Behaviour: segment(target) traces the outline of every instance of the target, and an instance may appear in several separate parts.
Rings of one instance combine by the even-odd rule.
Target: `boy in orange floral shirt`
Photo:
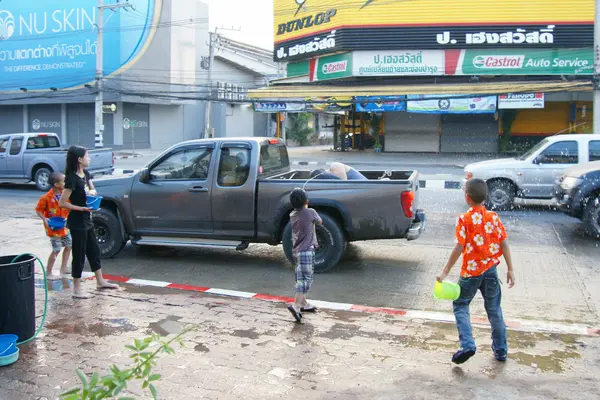
[[[476,353],[476,346],[473,338],[470,318],[469,307],[478,290],[482,293],[487,314],[492,328],[492,349],[498,361],[506,361],[508,352],[506,329],[501,307],[501,289],[496,266],[500,263],[500,257],[504,256],[508,269],[507,279],[508,287],[512,288],[515,283],[512,260],[505,229],[497,214],[489,211],[483,205],[488,193],[486,181],[478,179],[470,179],[465,185],[465,199],[470,208],[467,212],[458,217],[456,231],[456,245],[445,268],[436,279],[442,283],[462,253],[463,259],[459,283],[461,290],[460,296],[453,304],[461,348],[453,356],[452,361],[457,364],[463,364]]]
[[[66,227],[56,230],[51,229],[48,224],[48,219],[54,217],[61,217],[67,219],[70,210],[59,207],[58,203],[65,186],[65,175],[58,172],[53,172],[50,176],[49,182],[52,187],[47,193],[40,198],[35,210],[37,214],[43,221],[46,233],[50,240],[52,248],[52,252],[49,257],[47,263],[46,275],[48,280],[55,280],[60,279],[60,276],[52,274],[55,261],[63,248],[62,263],[60,273],[62,276],[69,274],[68,267],[68,261],[71,253],[72,245],[72,241],[70,233]]]

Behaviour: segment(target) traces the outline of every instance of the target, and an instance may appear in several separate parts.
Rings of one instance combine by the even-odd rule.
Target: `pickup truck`
[[[600,159],[600,135],[590,134],[562,134],[546,138],[520,157],[485,161],[467,165],[464,169],[465,179],[478,178],[487,181],[489,192],[488,199],[486,203],[489,208],[496,210],[506,210],[512,208],[516,197],[534,199],[553,199],[555,182],[563,173],[569,167]]]
[[[381,239],[417,239],[425,227],[425,213],[416,208],[419,196],[418,173],[414,171],[361,171],[369,180],[353,181],[310,179],[310,170],[291,170],[286,146],[278,139],[260,138],[203,139],[185,142],[171,147],[138,172],[127,176],[99,180],[94,183],[98,193],[103,197],[100,211],[93,214],[94,221],[102,256],[106,258],[116,256],[129,241],[137,245],[214,248],[245,250],[252,243],[265,243],[275,246],[283,243],[285,255],[292,263],[291,226],[288,216],[292,210],[288,196],[295,187],[306,187],[311,207],[317,209],[323,220],[323,225],[316,228],[319,247],[316,252],[315,272],[324,272],[334,267],[342,258],[348,242]]]
[[[62,148],[59,137],[53,133],[14,133],[16,134],[0,135],[0,181],[5,182],[34,182],[39,190],[46,191],[50,189],[49,180],[50,174],[55,171],[65,172],[67,149]],[[112,174],[114,170],[114,154],[110,148],[89,150],[91,161],[90,172],[92,176],[101,174],[106,175]]]
[[[557,181],[555,191],[555,197],[559,206],[562,211],[571,216],[582,220],[586,233],[593,237],[600,238],[600,161],[596,161],[567,169],[562,177]],[[600,145],[596,149],[599,160],[600,158]]]

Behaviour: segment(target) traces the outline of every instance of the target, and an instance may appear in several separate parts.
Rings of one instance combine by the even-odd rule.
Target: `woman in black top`
[[[67,226],[71,232],[73,244],[72,251],[72,275],[74,283],[73,298],[86,299],[93,296],[82,291],[81,284],[81,279],[86,256],[95,275],[98,289],[114,289],[119,286],[110,283],[105,280],[101,270],[100,251],[95,233],[91,214],[92,210],[87,207],[87,195],[97,195],[90,176],[86,169],[91,164],[87,149],[80,146],[72,146],[67,152],[65,188],[59,202],[59,206],[70,210],[67,222]]]

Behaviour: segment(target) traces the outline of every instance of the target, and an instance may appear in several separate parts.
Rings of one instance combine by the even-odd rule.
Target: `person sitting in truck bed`
[[[342,179],[338,176],[333,174],[323,169],[317,169],[312,171],[310,175],[310,179],[317,179],[336,180],[340,180]]]
[[[337,176],[343,180],[369,180],[354,168],[339,162],[333,162],[330,167],[329,172]]]

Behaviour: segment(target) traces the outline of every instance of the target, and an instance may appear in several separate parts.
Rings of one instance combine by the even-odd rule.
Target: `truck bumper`
[[[407,234],[407,240],[410,241],[418,239],[425,230],[426,222],[426,218],[425,214],[423,210],[417,210],[417,211],[410,227]]]

